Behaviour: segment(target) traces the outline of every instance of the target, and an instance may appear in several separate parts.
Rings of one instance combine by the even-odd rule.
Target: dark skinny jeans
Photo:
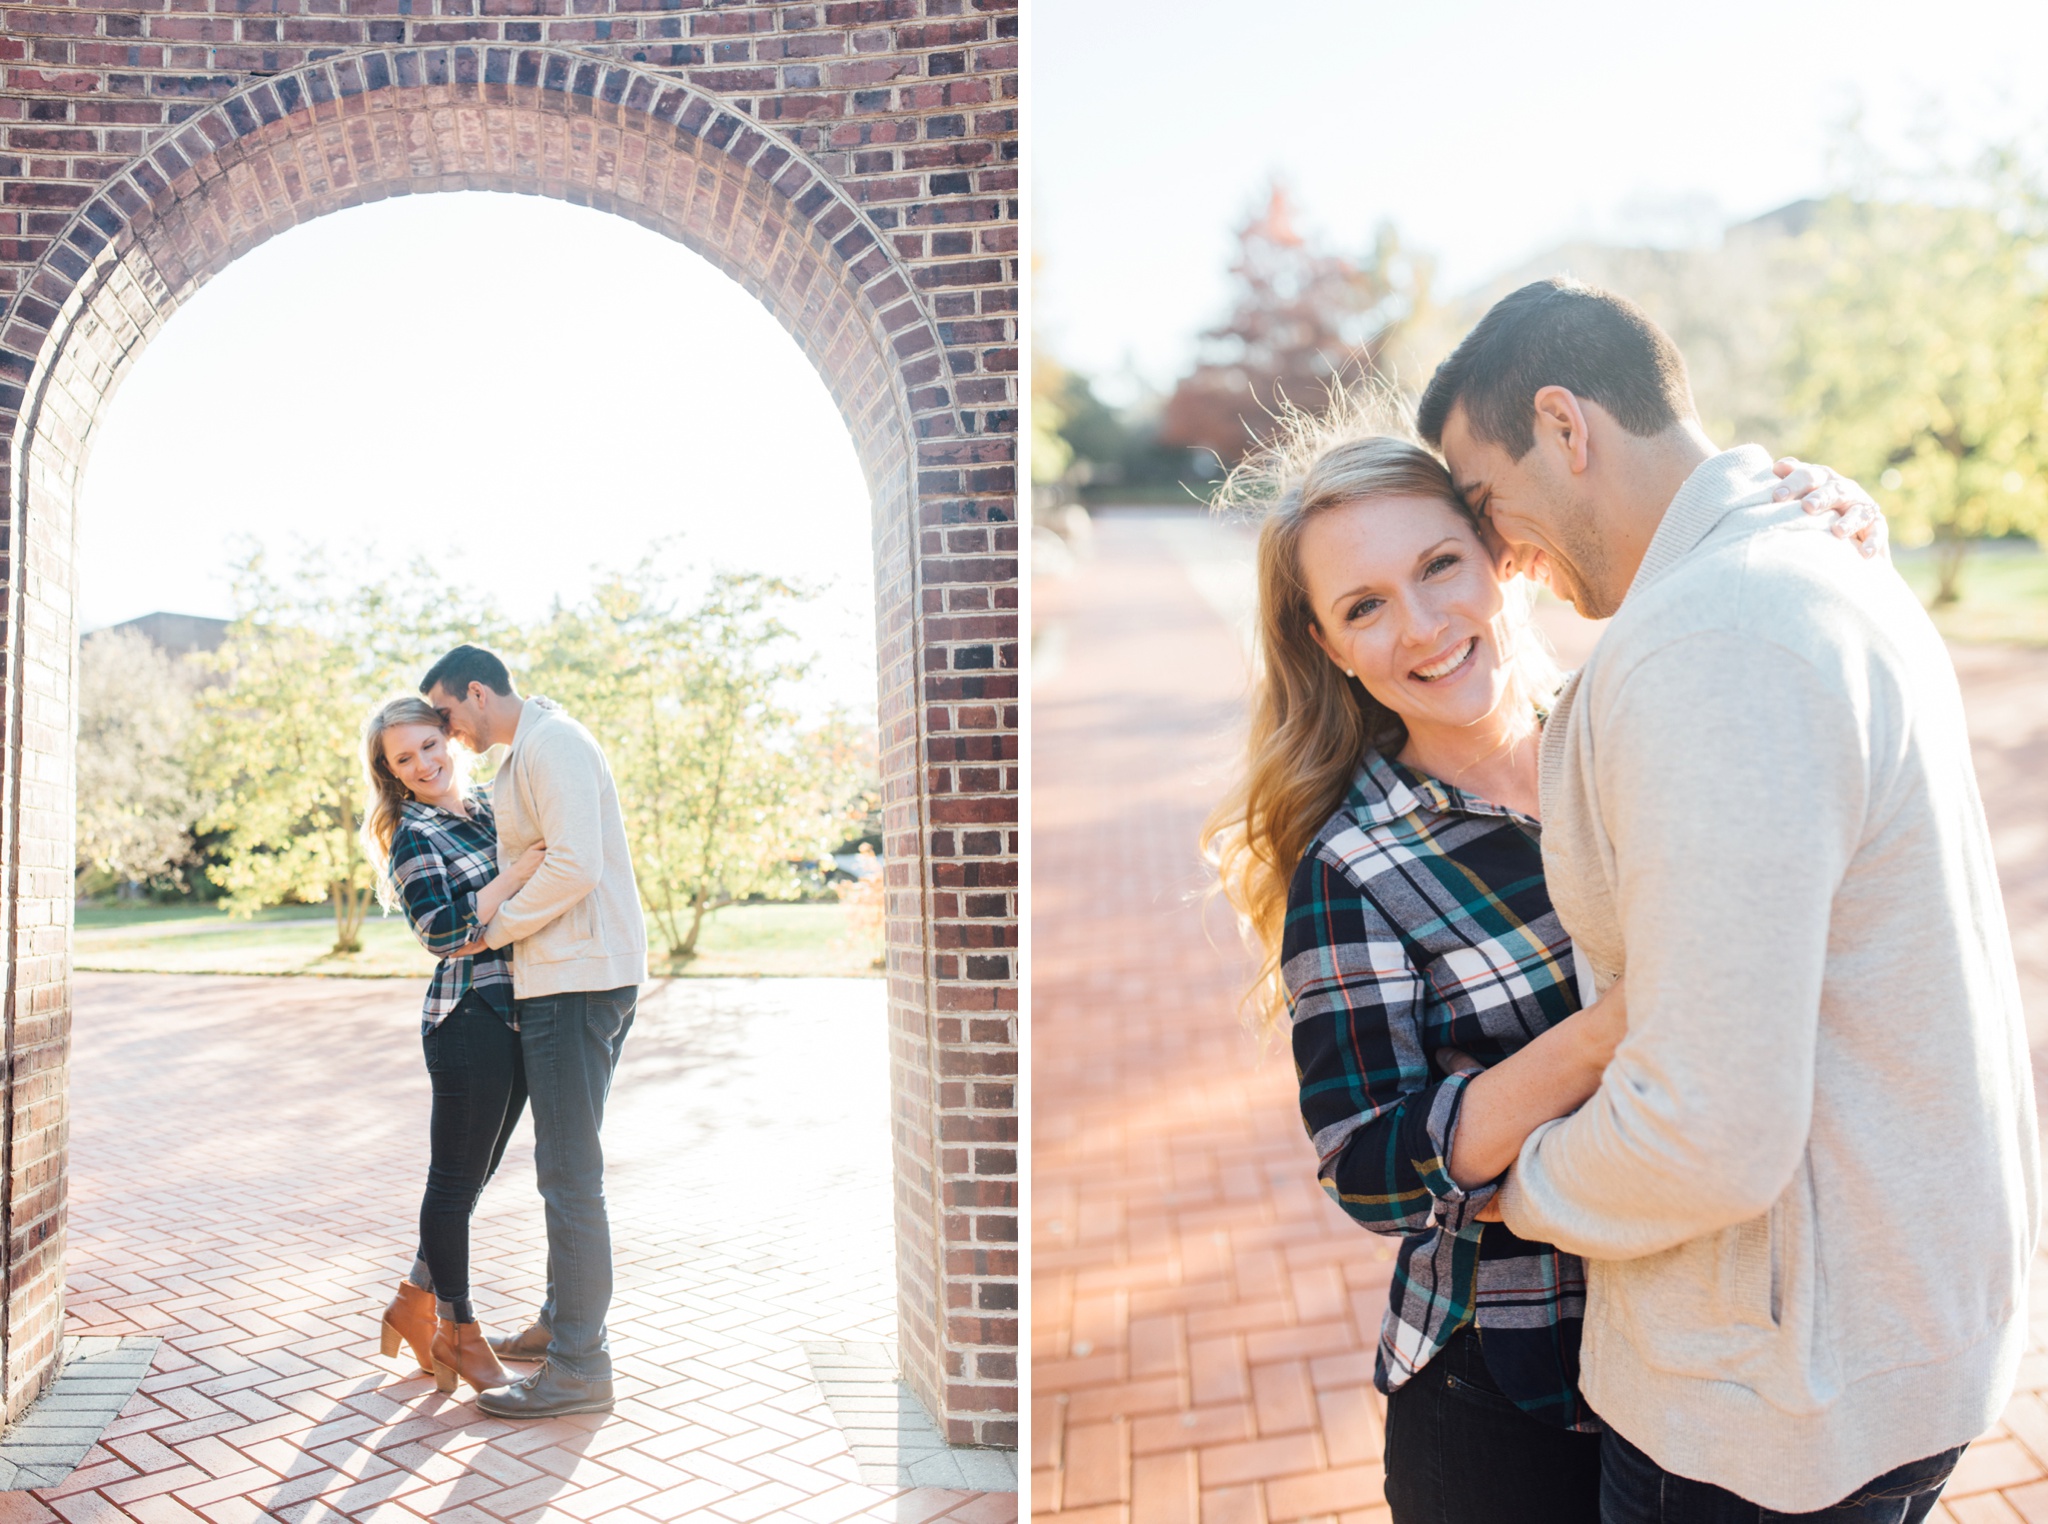
[[[444,1317],[454,1316],[469,1299],[470,1219],[486,1182],[496,1170],[528,1101],[520,1035],[477,994],[471,991],[443,1021],[423,1035],[422,1044],[432,1087],[431,1150],[427,1184],[419,1213],[420,1252]]]
[[[1920,1524],[1931,1512],[1965,1448],[1959,1446],[1892,1469],[1824,1509],[1793,1514],[1768,1509],[1720,1487],[1665,1471],[1648,1455],[1611,1430],[1603,1438],[1602,1524],[1785,1524]]]
[[[548,1286],[539,1319],[552,1333],[547,1362],[583,1382],[609,1381],[613,1375],[606,1321],[613,1288],[613,1264],[600,1133],[614,1073],[636,1013],[637,986],[603,991],[582,991],[518,1000],[520,1038],[533,1111],[537,1183],[545,1205],[548,1245]]]
[[[1598,1524],[1601,1519],[1601,1435],[1561,1429],[1530,1416],[1500,1391],[1485,1363],[1480,1334],[1469,1327],[1453,1335],[1441,1351],[1388,1398],[1385,1438],[1385,1492],[1395,1524]]]

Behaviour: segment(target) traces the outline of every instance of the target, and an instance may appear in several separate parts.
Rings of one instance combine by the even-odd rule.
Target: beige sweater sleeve
[[[1858,841],[1869,790],[1868,763],[1850,703],[1797,656],[1755,635],[1729,631],[1692,635],[1653,652],[1627,674],[1592,720],[1598,805],[1609,837],[1626,954],[1630,1028],[1594,1096],[1578,1111],[1531,1134],[1501,1196],[1504,1219],[1518,1235],[1594,1259],[1627,1259],[1657,1252],[1766,1212],[1794,1177],[1810,1131],[1821,986],[1833,900]]]
[[[485,932],[488,945],[497,949],[529,937],[594,892],[604,869],[602,802],[605,762],[592,744],[571,725],[555,724],[540,731],[518,759],[519,776],[514,780],[536,823],[547,854],[541,868],[527,884],[500,908]]]

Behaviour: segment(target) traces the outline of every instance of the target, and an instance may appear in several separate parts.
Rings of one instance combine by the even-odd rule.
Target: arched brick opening
[[[0,431],[8,440],[5,695],[5,1306],[0,1311],[7,1416],[20,1412],[53,1375],[62,1329],[75,632],[74,504],[96,427],[125,369],[180,301],[253,245],[308,219],[382,196],[477,188],[545,194],[632,218],[686,244],[752,291],[804,347],[845,416],[873,496],[889,918],[891,1110],[896,1175],[899,1334],[905,1376],[957,1443],[1015,1444],[1016,946],[1014,380],[971,345],[1004,326],[947,319],[951,289],[987,280],[898,230],[919,211],[873,207],[872,183],[832,173],[798,130],[772,131],[746,103],[639,65],[548,46],[391,47],[352,50],[272,74],[235,79],[203,109],[185,111],[78,194],[46,162],[13,160],[3,205],[46,208],[38,237],[0,241],[25,260],[0,339]],[[252,358],[252,385],[288,375],[296,344]],[[11,213],[11,233],[37,230],[34,212]],[[1014,260],[999,261],[1014,312]],[[953,210],[939,203],[924,213],[942,227]]]

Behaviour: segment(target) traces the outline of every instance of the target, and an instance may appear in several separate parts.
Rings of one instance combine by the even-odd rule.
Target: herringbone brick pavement
[[[1369,1380],[1391,1258],[1388,1244],[1351,1224],[1317,1190],[1284,1050],[1259,1057],[1236,1012],[1246,966],[1220,907],[1202,907],[1194,836],[1230,769],[1246,679],[1240,643],[1224,616],[1241,612],[1245,587],[1227,564],[1243,552],[1182,514],[1099,514],[1093,551],[1058,591],[1058,668],[1033,685],[1033,739],[1033,1511],[1084,1524],[1275,1524],[1298,1520],[1387,1524],[1380,1463],[1382,1403]],[[2048,1524],[2048,1280],[2038,1277],[2035,1347],[2003,1424],[1969,1451],[1935,1516],[1955,1524]],[[2048,684],[2048,653],[1972,654],[1963,667],[1975,731],[1983,714],[2006,754],[2033,736],[2031,767],[1986,770],[1986,795],[2016,916],[2028,912],[2048,885],[2048,839],[2040,800],[2017,785],[2038,775],[2048,718],[2006,703],[2016,661]]]
[[[417,1039],[418,988],[409,982],[80,975],[72,1068],[70,1332],[160,1334],[166,1341],[141,1391],[66,1485],[0,1498],[0,1521],[301,1521],[654,1524],[683,1518],[996,1522],[1015,1518],[1015,1496],[866,1487],[813,1381],[800,1341],[894,1338],[885,1016],[877,981],[676,981],[646,990],[615,1089],[605,1136],[619,1279],[611,1323],[620,1397],[616,1412],[522,1426],[490,1419],[376,1348],[377,1315],[410,1258],[424,1163],[428,1092]],[[478,1210],[473,1277],[481,1316],[499,1326],[522,1325],[539,1299],[545,1246],[527,1123]]]

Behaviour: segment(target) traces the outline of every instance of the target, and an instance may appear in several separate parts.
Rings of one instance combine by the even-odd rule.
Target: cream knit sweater
[[[485,933],[489,946],[512,946],[515,998],[525,999],[576,991],[602,991],[640,984],[646,979],[646,932],[618,796],[604,754],[590,733],[549,699],[526,699],[512,746],[492,785],[492,806],[499,832],[499,864],[506,867],[537,840],[548,849],[542,868],[497,913]]]
[[[1867,562],[1794,504],[1772,504],[1769,456],[1748,446],[1703,462],[1671,503],[1619,614],[1550,717],[1543,747],[1544,858],[1552,900],[1601,987],[1627,971],[1630,1030],[1592,1100],[1530,1137],[1501,1197],[1510,1228],[1589,1259],[1582,1386],[1605,1421],[1667,1468],[1790,1513],[1826,1507],[1884,1471],[1975,1438],[2001,1413],[2026,1339],[2026,1282],[2039,1216],[2035,1106],[2016,976],[1953,669],[1929,620],[1895,572]]]

